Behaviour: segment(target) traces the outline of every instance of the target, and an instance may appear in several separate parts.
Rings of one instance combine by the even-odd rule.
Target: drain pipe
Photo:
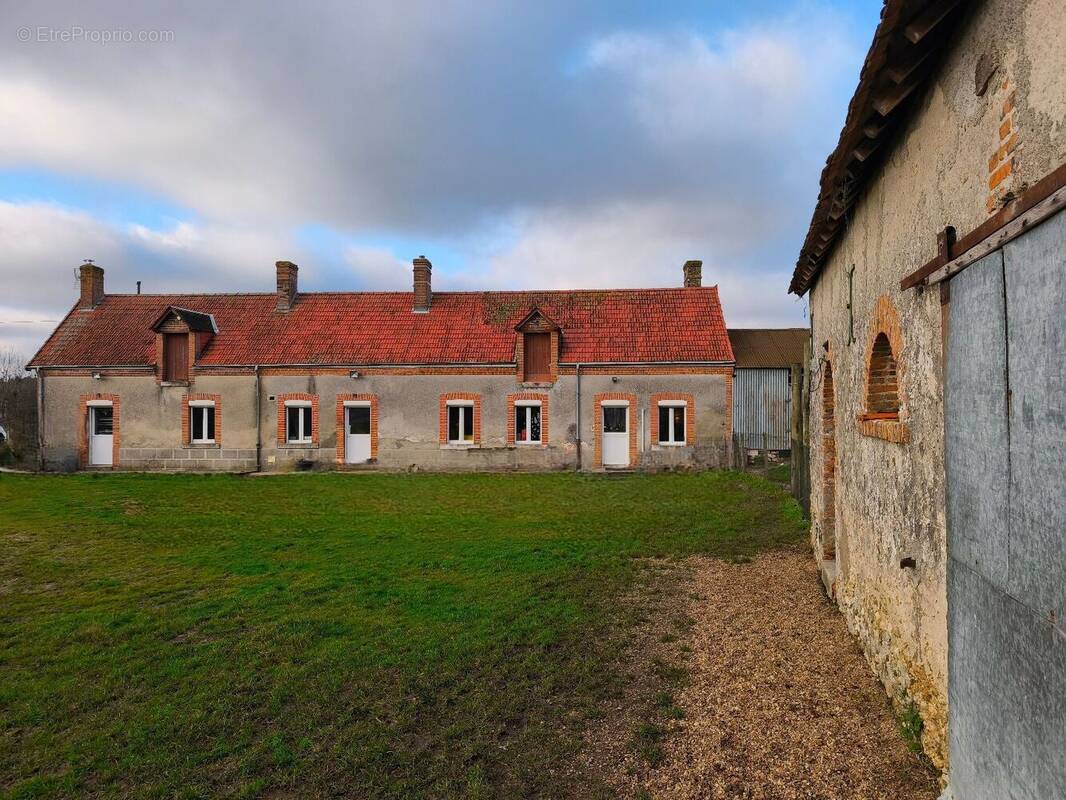
[[[254,369],[255,379],[256,439],[256,472],[262,472],[261,455],[261,399],[260,376],[260,365],[255,365]]]
[[[576,381],[576,408],[575,437],[577,452],[577,471],[582,471],[582,450],[581,427],[581,364],[577,363],[575,367]]]

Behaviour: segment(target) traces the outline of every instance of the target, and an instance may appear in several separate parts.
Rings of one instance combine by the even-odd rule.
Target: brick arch
[[[909,441],[909,432],[904,420],[906,408],[903,380],[904,373],[902,332],[898,313],[889,295],[882,295],[877,299],[870,321],[865,352],[865,410],[858,418],[860,433],[898,443]]]
[[[836,556],[835,505],[836,485],[836,436],[835,389],[831,354],[825,359],[822,383],[822,457],[823,461],[822,480],[822,531],[821,536],[822,558],[826,560],[834,560]]]

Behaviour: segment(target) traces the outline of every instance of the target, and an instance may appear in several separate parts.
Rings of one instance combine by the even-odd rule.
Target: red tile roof
[[[150,365],[155,362],[153,324],[169,305],[213,315],[219,330],[196,363],[204,365],[328,365],[514,363],[515,326],[536,306],[562,327],[560,362],[730,362],[734,360],[716,287],[695,288],[497,292],[435,292],[429,313],[414,313],[412,292],[301,293],[292,311],[277,312],[275,294],[109,295],[94,310],[72,310],[32,360],[30,367]]]

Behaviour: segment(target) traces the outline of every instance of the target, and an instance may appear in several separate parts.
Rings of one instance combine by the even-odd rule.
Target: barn
[[[791,391],[790,368],[803,362],[804,344],[810,337],[807,328],[759,329],[745,329],[731,328],[728,333],[736,362],[733,387],[733,426],[735,446],[750,450],[766,449],[783,451],[790,450]]]

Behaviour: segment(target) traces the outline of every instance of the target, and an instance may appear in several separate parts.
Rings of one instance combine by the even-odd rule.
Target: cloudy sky
[[[105,268],[108,291],[132,292],[138,279],[147,291],[273,291],[275,260],[297,261],[302,289],[409,289],[411,257],[424,253],[434,262],[434,289],[675,286],[686,258],[704,260],[704,283],[719,283],[730,326],[806,324],[803,303],[785,291],[815,200],[818,174],[837,137],[880,10],[880,0],[644,2],[507,2],[183,3],[22,3],[0,0],[0,344],[30,355],[74,301],[74,267],[89,257]]]

